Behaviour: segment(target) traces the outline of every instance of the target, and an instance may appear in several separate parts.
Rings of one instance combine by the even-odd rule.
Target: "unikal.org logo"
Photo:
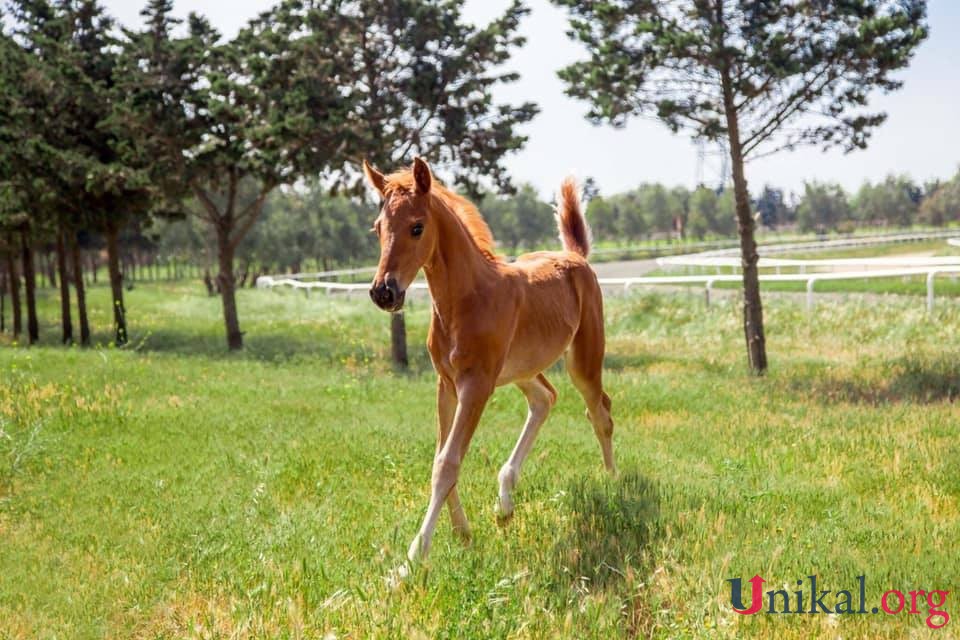
[[[853,590],[819,590],[817,576],[812,575],[796,582],[798,590],[781,589],[764,591],[763,586],[766,581],[758,574],[746,581],[750,584],[750,599],[748,603],[744,603],[743,584],[741,578],[727,579],[731,586],[731,602],[734,612],[741,615],[768,614],[878,614],[882,612],[888,615],[907,614],[926,614],[925,624],[932,629],[940,629],[947,625],[951,617],[944,608],[949,591],[916,589],[907,591],[891,589],[882,594],[879,605],[868,608],[866,598],[866,575],[857,576],[858,587]]]

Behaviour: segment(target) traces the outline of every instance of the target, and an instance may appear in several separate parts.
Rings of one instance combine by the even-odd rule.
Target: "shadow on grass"
[[[626,354],[615,352],[607,351],[604,358],[604,368],[608,370],[617,371],[623,371],[633,369],[645,369],[666,359],[662,357],[651,353]]]
[[[152,329],[132,334],[129,344],[123,349],[144,353],[170,354],[218,359],[234,359],[276,363],[312,361],[341,364],[351,362],[360,365],[389,366],[389,344],[385,342],[380,348],[375,348],[370,340],[347,339],[323,327],[308,331],[295,331],[276,328],[265,330],[257,328],[245,334],[243,350],[231,353],[227,348],[224,337],[216,333],[173,329]],[[420,342],[408,339],[409,373],[419,373],[432,367],[425,346]]]
[[[229,353],[223,336],[210,332],[202,333],[163,328],[150,330],[138,335],[133,333],[130,343],[126,348],[142,352],[173,353],[185,355],[201,355],[205,357],[237,357],[265,361],[282,361],[297,357],[336,359],[347,357],[362,359],[366,356],[375,356],[360,345],[346,345],[332,336],[315,333],[309,334],[302,332],[244,333],[244,348],[239,352]]]
[[[654,608],[649,596],[650,589],[638,589],[638,585],[646,580],[653,568],[655,561],[652,544],[662,533],[660,487],[637,472],[627,471],[614,478],[580,478],[567,489],[567,499],[571,513],[571,522],[555,545],[554,556],[558,564],[554,572],[552,590],[564,600],[573,593],[581,593],[604,590],[617,595],[623,602],[626,629],[631,637],[642,635],[652,629]]]
[[[604,369],[608,371],[627,372],[634,370],[644,371],[660,366],[665,370],[693,375],[707,374],[717,376],[729,376],[731,372],[731,366],[729,362],[709,359],[704,357],[687,357],[680,355],[647,352],[631,354],[626,354],[616,350],[616,345],[609,347],[604,359]],[[739,371],[739,364],[735,370]]]
[[[788,385],[792,391],[804,393],[813,400],[825,403],[879,404],[907,402],[924,404],[946,402],[956,402],[960,397],[960,357],[942,355],[934,358],[910,356],[886,361],[870,367],[879,371],[858,372],[848,375],[838,374],[818,368],[804,372],[790,379]]]

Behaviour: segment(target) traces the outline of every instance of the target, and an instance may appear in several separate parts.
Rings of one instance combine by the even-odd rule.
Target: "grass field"
[[[474,543],[466,549],[453,536],[444,513],[429,562],[398,591],[389,590],[383,578],[400,562],[426,506],[434,433],[434,382],[423,345],[429,307],[417,300],[408,312],[413,372],[395,375],[386,364],[388,318],[365,301],[265,291],[241,291],[240,310],[248,347],[240,356],[223,353],[219,304],[195,284],[140,286],[128,294],[132,341],[128,349],[57,347],[55,325],[43,325],[45,343],[37,347],[0,346],[0,638],[812,638],[958,637],[955,618],[939,631],[927,629],[925,606],[915,615],[735,615],[726,578],[764,576],[767,589],[794,588],[797,580],[816,573],[820,589],[854,589],[865,574],[867,606],[877,605],[886,589],[949,590],[944,611],[960,616],[960,439],[960,303],[944,300],[930,319],[914,299],[851,295],[806,315],[799,298],[770,295],[766,301],[770,375],[758,380],[746,376],[737,302],[730,297],[707,309],[683,293],[609,299],[606,385],[613,400],[619,477],[608,479],[579,398],[561,369],[548,374],[561,396],[523,472],[513,522],[501,529],[493,516],[497,471],[512,447],[526,411],[519,391],[502,388],[490,403],[463,468],[460,493],[474,528]],[[90,294],[98,342],[108,342],[107,293],[98,287]],[[55,300],[43,299],[42,316],[55,321]]]

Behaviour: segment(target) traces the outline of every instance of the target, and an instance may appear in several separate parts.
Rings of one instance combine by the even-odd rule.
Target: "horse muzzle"
[[[400,290],[396,281],[394,278],[389,278],[379,284],[374,283],[370,290],[370,295],[371,299],[377,306],[386,311],[391,312],[399,311],[403,307],[405,296],[405,291]]]

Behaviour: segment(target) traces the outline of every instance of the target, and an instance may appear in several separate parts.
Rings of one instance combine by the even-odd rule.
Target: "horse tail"
[[[556,214],[561,242],[565,250],[576,253],[586,258],[590,252],[591,234],[582,211],[580,193],[574,178],[570,176],[563,180],[557,198]]]

